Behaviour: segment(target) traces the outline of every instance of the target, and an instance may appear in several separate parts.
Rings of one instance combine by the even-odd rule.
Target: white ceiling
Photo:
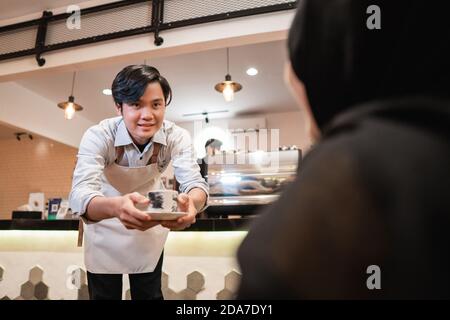
[[[226,48],[147,60],[147,64],[157,67],[161,73],[171,84],[173,92],[173,101],[167,108],[166,118],[173,121],[191,121],[202,117],[183,117],[182,114],[227,109],[228,113],[213,115],[209,118],[226,118],[238,115],[261,114],[267,113],[297,110],[295,103],[283,82],[283,66],[286,59],[285,41],[277,41],[230,48],[230,73],[233,79],[243,85],[243,89],[235,95],[234,101],[229,103],[225,102],[221,94],[214,90],[214,85],[224,79],[226,72]],[[96,123],[105,118],[116,115],[111,96],[102,95],[102,89],[109,88],[116,74],[127,64],[119,64],[77,71],[74,94],[76,102],[82,105],[85,109],[79,114]],[[58,73],[54,74],[35,76],[16,82],[22,86],[56,103],[67,100],[71,89],[72,73]],[[255,67],[260,71],[257,76],[251,77],[246,74],[246,69],[251,66]],[[130,61],[129,64],[143,63],[143,61]]]

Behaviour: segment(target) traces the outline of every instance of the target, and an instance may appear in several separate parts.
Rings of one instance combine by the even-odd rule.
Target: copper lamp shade
[[[233,100],[234,98],[234,93],[239,91],[242,89],[242,85],[234,81],[232,81],[231,76],[229,73],[229,48],[227,48],[227,73],[225,77],[225,81],[223,81],[215,85],[215,90],[223,94],[225,101],[229,102]]]
[[[83,107],[80,105],[74,102],[74,98],[73,96],[69,96],[68,101],[58,103],[58,107],[65,110],[69,105],[69,103],[72,103],[75,110],[75,111],[79,111],[83,110]]]
[[[225,78],[225,81],[223,81],[215,85],[215,90],[221,93],[222,93],[226,86],[228,85],[232,87],[234,92],[237,92],[241,90],[242,89],[242,85],[236,82],[231,80],[231,77],[228,73]]]

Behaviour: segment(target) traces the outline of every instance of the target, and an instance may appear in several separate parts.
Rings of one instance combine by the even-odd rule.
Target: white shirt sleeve
[[[83,136],[80,145],[77,157],[77,161],[73,176],[72,187],[69,197],[69,203],[73,212],[82,215],[86,212],[88,204],[93,197],[98,196],[104,196],[102,192],[102,175],[107,161],[108,151],[108,140],[105,134],[97,125],[87,130]]]

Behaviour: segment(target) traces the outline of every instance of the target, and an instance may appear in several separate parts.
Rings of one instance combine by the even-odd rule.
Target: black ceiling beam
[[[41,57],[42,52],[43,54],[43,49],[45,45],[46,34],[47,32],[48,18],[52,16],[52,12],[50,11],[44,11],[39,25],[35,43],[35,58],[39,66],[43,66],[45,63],[45,59]]]
[[[280,4],[262,7],[248,9],[226,13],[224,13],[207,16],[182,20],[172,22],[164,23],[160,26],[160,30],[165,30],[182,27],[205,23],[215,22],[224,20],[237,18],[260,14],[269,13],[280,11],[288,10],[296,8],[296,3],[283,3],[285,4]]]
[[[46,28],[49,22],[61,20],[69,17],[74,13],[64,13],[53,16],[50,11],[45,17],[11,25],[0,27],[0,33],[37,25],[38,29],[35,48],[0,54],[0,61],[10,59],[31,55],[35,55],[39,65],[45,63],[45,60],[41,58],[42,53],[104,41],[142,34],[149,33],[154,33],[155,38],[154,43],[158,46],[163,43],[163,38],[159,35],[161,31],[199,24],[255,15],[293,9],[297,6],[297,1],[293,2],[230,12],[171,22],[163,22],[164,10],[164,0],[152,0],[152,20],[149,26],[128,30],[100,35],[51,45],[45,45],[45,38]],[[83,9],[79,12],[81,17],[86,14],[123,7],[139,3],[151,1],[151,0],[125,0]]]

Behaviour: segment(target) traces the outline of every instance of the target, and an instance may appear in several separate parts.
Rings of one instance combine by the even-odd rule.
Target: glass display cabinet
[[[209,157],[207,160],[207,175],[206,177],[210,187],[210,195],[206,212],[208,216],[237,215],[248,215],[255,214],[262,207],[271,203],[277,199],[284,188],[295,179],[298,167],[301,161],[301,150],[288,150],[284,151],[263,152],[261,151],[246,153],[225,153]]]

